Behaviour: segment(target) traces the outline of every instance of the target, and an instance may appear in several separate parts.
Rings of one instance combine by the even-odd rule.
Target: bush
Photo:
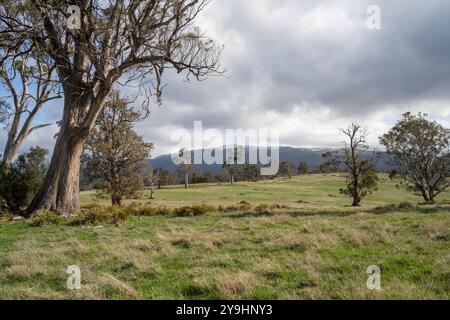
[[[232,212],[237,212],[248,211],[252,209],[252,205],[245,201],[242,201],[236,205],[232,205],[224,207],[223,206],[219,206],[218,209],[219,212],[225,212],[223,213]]]
[[[265,204],[259,204],[255,209],[256,212],[266,211],[270,208],[269,205]]]
[[[116,225],[119,225],[127,221],[129,216],[130,216],[129,212],[126,210],[121,210],[121,208],[117,208],[119,209],[112,210],[111,214],[111,218],[110,222]]]
[[[116,208],[110,207],[97,207],[95,208],[87,209],[83,209],[80,214],[72,219],[71,224],[74,225],[97,225],[101,224],[110,223],[118,225],[122,223],[127,221],[130,215],[130,211],[125,208],[121,207]]]
[[[181,217],[189,217],[206,215],[207,214],[215,211],[217,210],[213,207],[205,204],[199,204],[201,205],[186,206],[179,208],[175,209],[174,212],[175,215]]]
[[[11,212],[7,211],[3,211],[0,216],[0,219],[5,221],[9,221],[13,220],[14,215]]]
[[[168,215],[172,214],[172,210],[166,207],[154,207],[150,205],[142,205],[140,206],[129,206],[128,209],[131,215],[140,216],[153,216],[164,215]]]
[[[41,185],[47,168],[46,158],[47,150],[37,147],[29,149],[31,150],[27,153],[19,156],[17,160],[9,167],[7,168],[0,166],[0,212],[7,211],[11,211],[14,213],[18,213],[29,204]]]
[[[49,212],[44,212],[37,215],[33,216],[31,220],[31,226],[42,227],[54,225],[60,225],[63,220],[63,218],[58,214],[54,212],[48,211]]]
[[[404,201],[400,203],[397,206],[398,209],[410,209],[415,208],[415,205],[410,202],[406,201]]]

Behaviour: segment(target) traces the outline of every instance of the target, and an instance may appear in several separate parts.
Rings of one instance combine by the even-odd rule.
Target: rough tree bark
[[[80,207],[79,200],[79,179],[80,161],[84,142],[87,137],[76,133],[69,128],[61,128],[55,147],[47,174],[43,184],[40,190],[27,210],[29,214],[42,211],[54,211],[64,215],[72,215],[79,211]]]

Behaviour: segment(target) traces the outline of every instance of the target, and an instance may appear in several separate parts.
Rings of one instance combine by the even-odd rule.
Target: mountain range
[[[323,154],[329,151],[334,151],[339,149],[331,149],[319,148],[315,149],[309,148],[296,148],[287,146],[279,147],[279,152],[280,162],[285,161],[292,161],[297,167],[301,161],[307,162],[311,169],[317,168],[320,164],[324,162]],[[173,163],[171,155],[167,155],[163,155],[149,160],[151,168],[162,168],[171,172],[176,173],[177,165]],[[218,174],[224,170],[221,164],[215,164],[211,165],[204,163],[198,165],[194,165],[195,171],[202,172],[210,171],[214,174]],[[388,171],[392,169],[392,167],[389,163],[389,156],[383,152],[378,153],[377,169],[380,171]],[[246,159],[248,159],[250,150],[254,150],[255,147],[246,147]],[[224,159],[226,152],[226,147],[223,147]],[[212,149],[204,149],[208,153],[212,152]],[[374,152],[368,151],[367,156],[371,155]],[[192,159],[195,152],[196,151],[192,151]]]

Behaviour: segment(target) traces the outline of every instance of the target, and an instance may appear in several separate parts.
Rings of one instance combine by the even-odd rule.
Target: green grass
[[[192,185],[190,189],[185,189],[181,186],[156,190],[155,200],[149,200],[149,191],[144,191],[141,198],[125,200],[125,203],[143,202],[158,205],[178,207],[187,204],[200,202],[215,205],[233,205],[241,201],[245,201],[253,203],[279,203],[296,207],[306,207],[298,202],[308,201],[308,207],[318,208],[322,207],[327,208],[334,206],[341,208],[349,204],[349,199],[339,194],[339,189],[344,186],[342,174],[330,174],[328,175],[310,175],[299,177],[277,179],[258,182],[240,183],[231,187],[229,184]],[[383,205],[387,203],[396,203],[400,201],[406,201],[419,202],[420,198],[396,187],[396,183],[391,181],[384,174],[381,178],[381,185],[378,191],[363,201],[365,206],[372,206]],[[97,203],[106,205],[111,203],[109,199],[96,199],[96,191],[82,193],[81,200],[83,204]],[[450,193],[446,193],[439,198],[450,200]]]
[[[350,201],[338,192],[344,181],[340,175],[312,175],[290,179],[279,179],[256,183],[245,183],[234,186],[199,186],[191,189],[175,188],[158,190],[151,205],[177,207],[202,203],[213,205],[234,205],[243,200],[253,205],[278,203],[287,207],[270,211],[216,212],[196,217],[178,217],[174,215],[159,215],[147,217],[131,217],[128,222],[117,227],[111,224],[100,226],[73,226],[66,223],[53,226],[37,227],[27,222],[0,222],[0,299],[122,299],[390,299],[450,299],[450,193],[445,193],[439,198],[440,204],[433,206],[416,206],[422,199],[395,187],[394,183],[383,177],[380,190],[365,201],[361,208],[347,207]],[[66,288],[66,268],[70,265],[79,265],[82,273],[82,290],[72,292]],[[377,291],[368,290],[366,268],[371,265],[379,265],[382,271],[382,289]],[[82,194],[83,205],[108,201],[94,201],[94,193]],[[141,197],[127,202],[149,202],[147,193]],[[397,206],[406,200],[411,204]]]

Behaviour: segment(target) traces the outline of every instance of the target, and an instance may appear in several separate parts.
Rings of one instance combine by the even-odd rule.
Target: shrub
[[[31,221],[31,225],[34,226],[38,227],[42,227],[54,225],[60,225],[63,220],[63,219],[59,214],[54,212],[48,211],[49,212],[44,212],[36,215],[32,217]]]
[[[398,209],[411,209],[415,207],[415,205],[410,202],[406,201],[404,201],[400,203],[397,206]]]
[[[73,218],[71,222],[72,225],[97,225],[105,223],[110,223],[118,225],[126,221],[130,215],[130,212],[124,208],[120,207],[116,208],[108,207],[96,207],[98,208],[87,209],[83,209],[79,215]]]
[[[11,212],[7,211],[3,211],[5,212],[1,213],[0,218],[5,221],[9,221],[13,220],[14,215]]]
[[[123,208],[118,208],[111,211],[111,218],[110,222],[116,225],[119,225],[127,221],[129,216],[130,216],[129,212],[126,210],[120,210]]]
[[[9,167],[7,168],[0,166],[0,211],[11,211],[15,213],[19,212],[30,203],[31,200],[37,192],[43,180],[47,167],[46,158],[47,150],[37,147],[29,149],[31,150],[27,153],[19,156],[17,160]]]
[[[86,209],[93,209],[102,208],[102,206],[100,204],[96,203],[90,203],[85,205],[81,208]]]
[[[201,205],[186,206],[175,209],[174,212],[175,215],[181,217],[187,217],[200,216],[205,215],[216,210],[214,207],[204,204],[199,204]]]
[[[270,209],[287,209],[289,208],[285,205],[283,205],[276,203],[274,205],[273,203],[270,207]]]
[[[252,206],[248,203],[244,201],[242,201],[236,205],[232,205],[224,207],[223,206],[219,206],[218,209],[219,212],[225,212],[225,213],[229,212],[233,212],[248,211],[252,209]]]
[[[166,207],[155,207],[148,205],[140,205],[142,206],[133,207],[129,207],[129,210],[131,215],[140,216],[151,216],[164,215],[168,215],[172,214],[172,210]]]
[[[266,204],[262,204],[258,205],[255,209],[255,212],[265,212],[269,210],[270,208],[270,206]]]

